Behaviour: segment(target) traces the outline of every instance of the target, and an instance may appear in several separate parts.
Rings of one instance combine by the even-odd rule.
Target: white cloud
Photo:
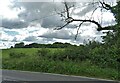
[[[3,18],[11,19],[16,18],[18,18],[18,14],[22,11],[21,10],[14,8],[15,9],[11,9],[12,4],[13,6],[12,0],[11,1],[9,0],[2,0],[4,1],[0,1],[0,8],[1,12],[0,10],[0,15],[4,17]]]
[[[50,30],[43,34],[38,37],[51,38],[64,39],[72,39],[73,37],[73,33],[69,30],[61,29],[63,30]]]
[[[52,30],[53,28],[57,26],[64,25],[64,22],[59,21],[62,19],[58,16],[57,17],[55,10],[58,12],[59,11],[63,11],[64,7],[64,5],[60,3],[49,3],[41,2],[43,3],[36,2],[38,3],[28,2],[24,3],[24,2],[19,3],[14,1],[14,3],[7,2],[2,5],[4,7],[0,7],[1,8],[5,9],[3,10],[1,10],[3,17],[2,21],[3,21],[2,27],[4,27],[4,31],[3,29],[1,40],[5,40],[9,41],[16,42],[26,41],[26,43],[30,43],[34,42],[39,43],[45,43],[62,42],[66,42],[74,44],[79,44],[83,43],[84,40],[91,39],[91,40],[95,38],[95,40],[101,41],[101,38],[102,32],[97,32],[94,24],[90,24],[90,25],[87,23],[82,26],[79,31],[80,35],[79,33],[76,41],[74,38],[77,31],[77,30],[73,25],[79,23],[73,23],[65,28],[58,31]],[[94,8],[90,5],[83,8],[85,10],[82,10],[76,9],[73,14],[73,17],[83,19],[90,18],[92,12],[91,12]],[[112,15],[109,11],[104,13],[102,16],[102,17],[104,21],[103,25],[107,25],[108,24],[107,22],[111,23],[110,24],[114,22],[115,19],[114,18],[113,14]],[[99,9],[98,9],[93,16],[93,19],[97,21],[99,21],[101,18],[101,13]],[[72,4],[77,4],[75,5],[80,7],[81,8],[88,4],[86,3],[80,3],[82,4],[74,3],[69,3],[69,5]],[[7,44],[5,44],[9,46],[11,45]],[[4,0],[6,1],[8,0]],[[96,7],[95,5],[94,7]],[[86,13],[88,14],[85,14]],[[87,16],[84,16],[85,15]]]
[[[2,31],[2,35],[0,39],[3,40],[11,41],[13,38],[13,36],[11,36],[6,33]]]
[[[28,36],[30,37],[26,37],[23,41],[28,41],[31,42],[29,41],[34,42],[37,40],[39,40],[34,36]]]

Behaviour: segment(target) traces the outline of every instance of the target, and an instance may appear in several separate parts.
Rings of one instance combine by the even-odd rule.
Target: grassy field
[[[15,48],[11,49],[6,49],[2,50],[2,67],[3,69],[20,70],[31,71],[42,72],[55,73],[71,75],[86,76],[100,78],[110,79],[115,80],[120,80],[119,76],[118,75],[118,70],[114,68],[102,68],[96,65],[92,64],[93,63],[89,60],[77,61],[68,59],[67,56],[65,59],[61,59],[64,58],[64,57],[62,53],[65,49],[61,48],[46,48],[42,49],[38,48]],[[62,58],[60,57],[61,55],[62,57]]]

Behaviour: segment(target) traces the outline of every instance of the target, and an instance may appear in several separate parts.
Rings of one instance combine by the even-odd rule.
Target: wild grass
[[[86,76],[100,78],[116,80],[120,80],[119,76],[118,69],[113,68],[105,67],[104,68],[94,64],[92,62],[90,59],[81,60],[77,60],[71,59],[74,58],[74,57],[66,55],[64,52],[66,49],[59,48],[55,49],[51,48],[50,49],[46,48],[42,49],[36,48],[17,48],[13,49],[15,48],[11,49],[7,49],[2,51],[2,67],[3,69],[20,70],[29,71],[42,72],[55,73],[71,75]]]

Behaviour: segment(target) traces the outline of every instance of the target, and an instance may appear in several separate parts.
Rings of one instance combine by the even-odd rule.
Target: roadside
[[[11,70],[2,70],[2,76],[3,74],[2,80],[5,81],[74,81],[89,82],[93,82],[94,83],[99,82],[104,83],[102,82],[109,83],[119,83],[119,82],[112,80],[101,79],[97,78],[93,78],[81,76],[66,75],[59,74],[49,73],[34,72],[26,71]]]

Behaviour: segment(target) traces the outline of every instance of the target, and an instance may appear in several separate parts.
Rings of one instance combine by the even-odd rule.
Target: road
[[[91,78],[79,76],[71,76],[67,75],[55,74],[48,73],[34,72],[24,71],[10,70],[2,70],[2,78],[3,82],[5,83],[8,83],[6,82],[3,81],[85,81],[88,83],[88,81],[92,81],[92,83],[97,83],[99,80],[99,83],[116,83],[118,82],[114,82],[110,80],[105,80],[101,79]]]

